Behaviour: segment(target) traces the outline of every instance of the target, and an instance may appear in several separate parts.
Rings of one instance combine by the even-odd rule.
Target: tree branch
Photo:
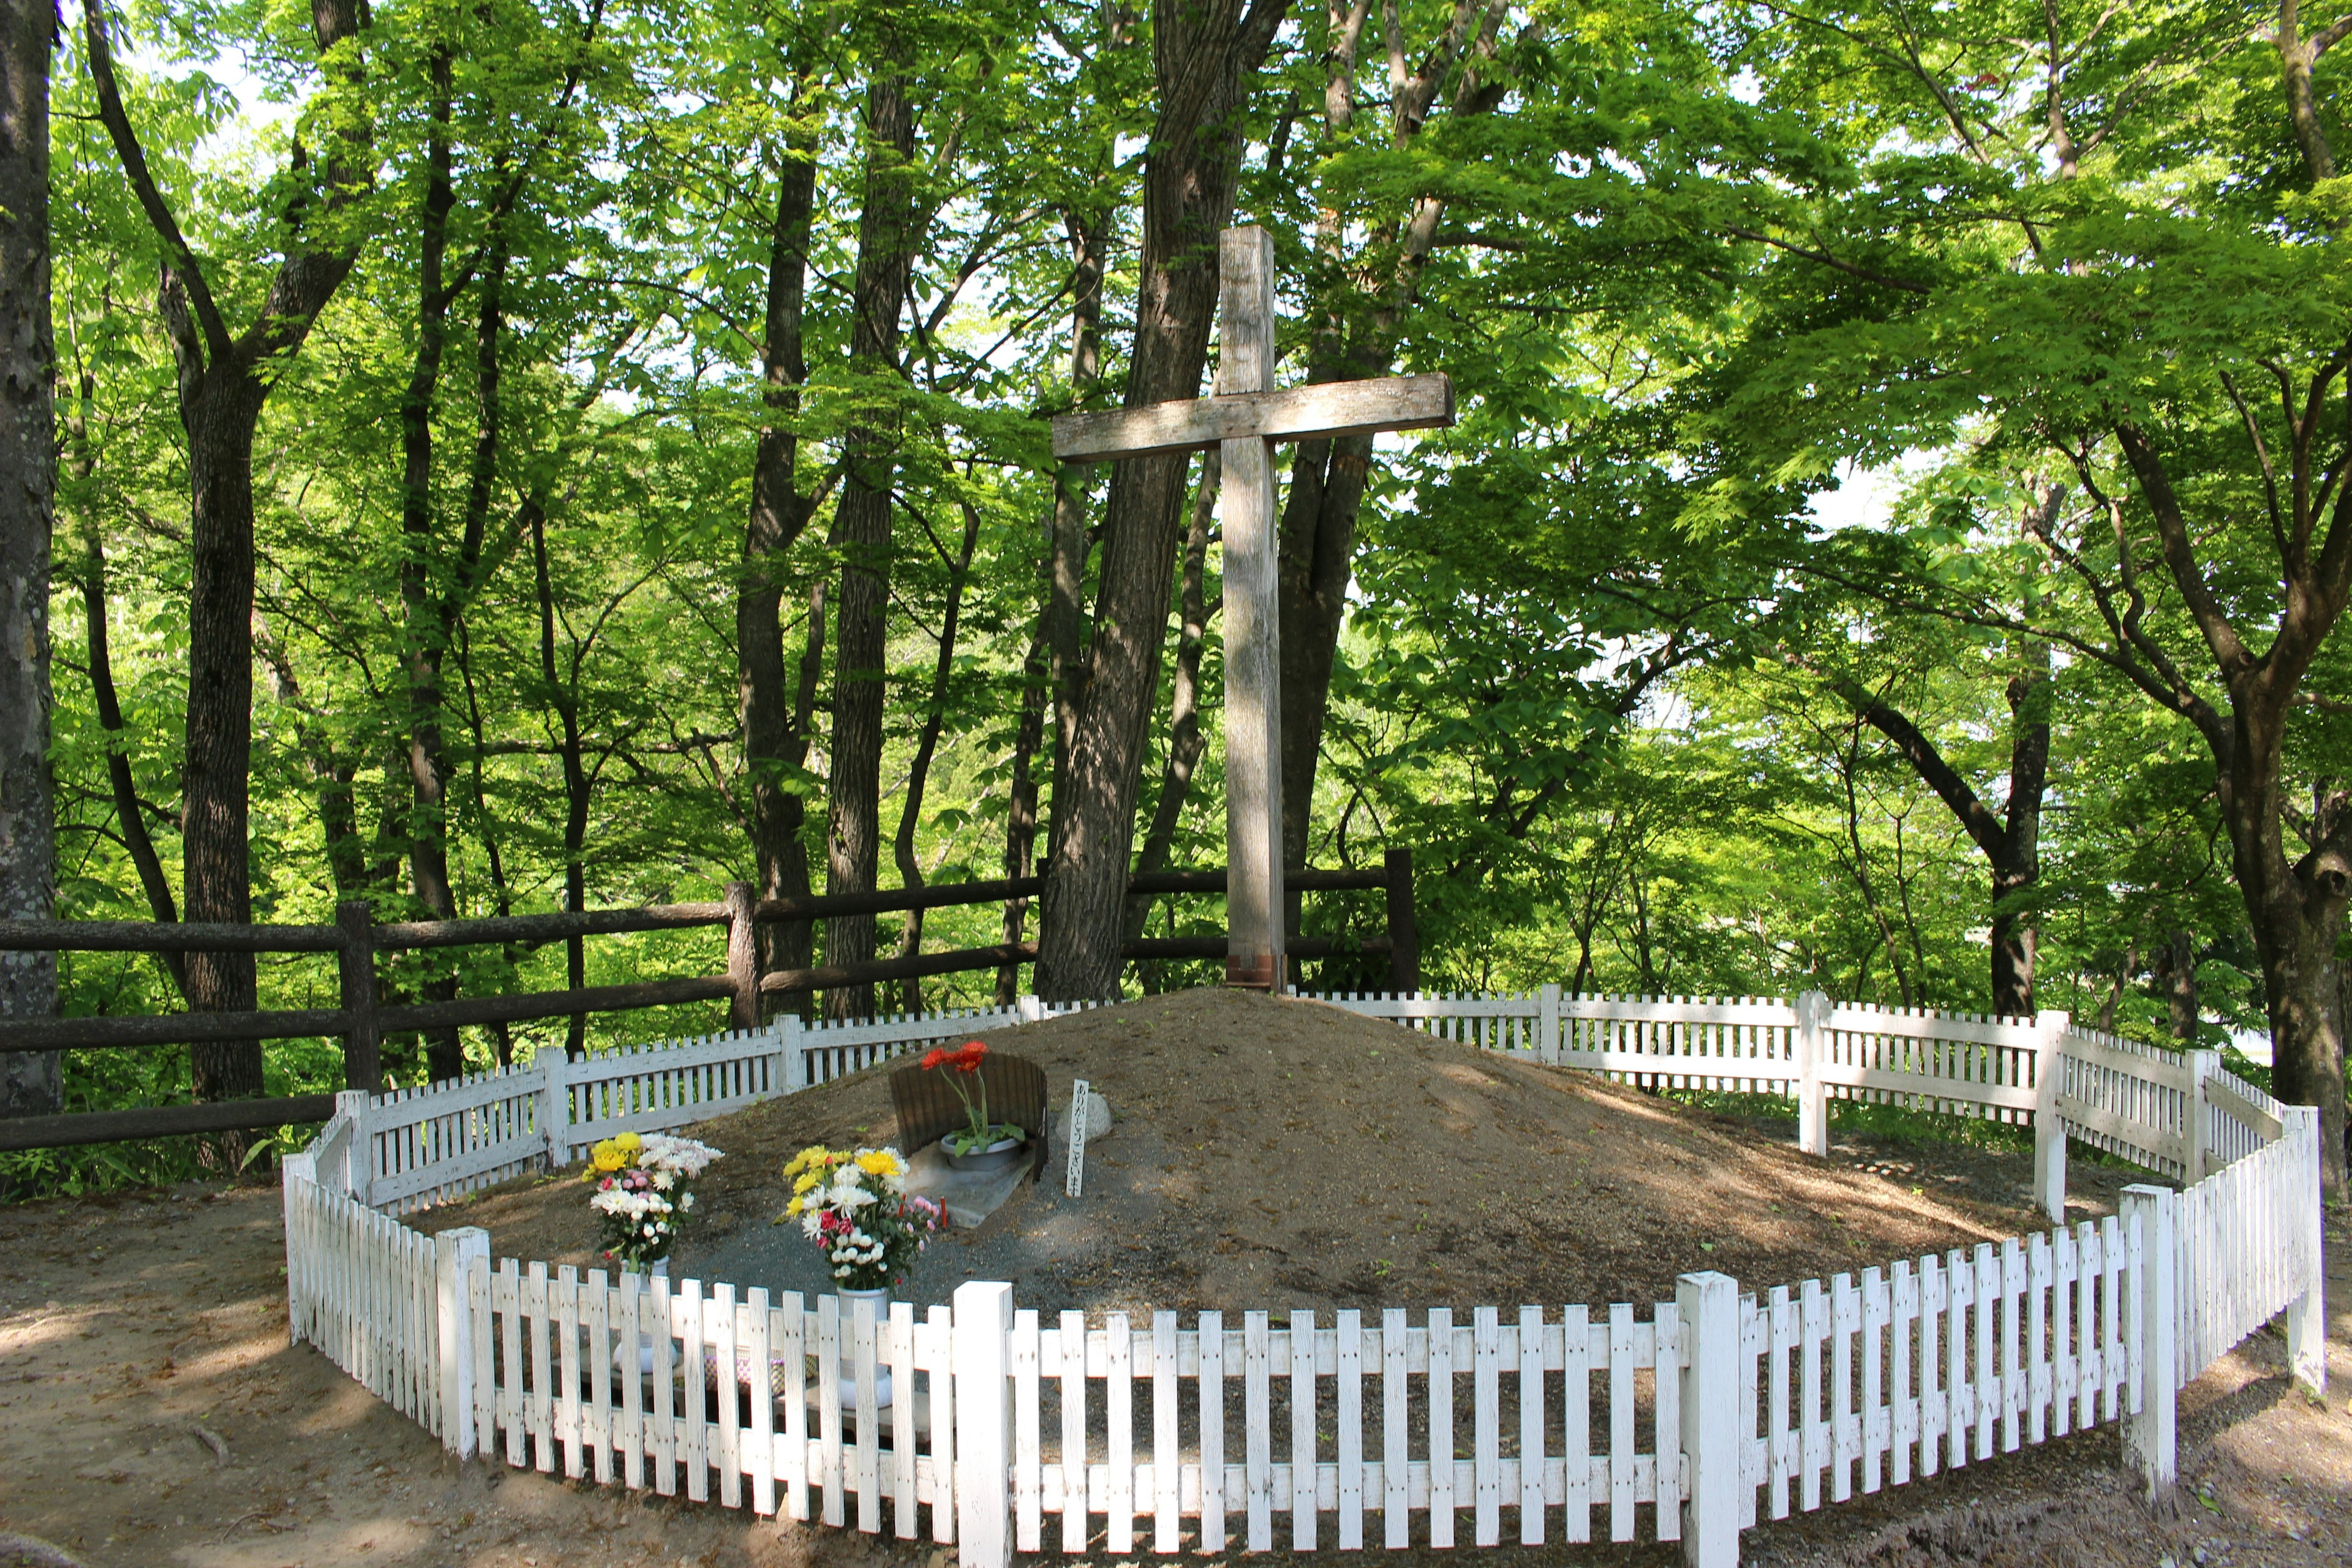
[[[1762,232],[1727,225],[1723,231],[1733,237],[1762,244],[1882,286],[1922,296],[1933,291],[1927,284],[1891,277],[1826,254],[1776,238]]]
[[[210,358],[217,363],[233,353],[233,342],[201,266],[157,186],[121,100],[113,68],[102,0],[84,0],[86,50],[102,122],[117,152],[140,207],[166,249],[168,265],[190,304]]]

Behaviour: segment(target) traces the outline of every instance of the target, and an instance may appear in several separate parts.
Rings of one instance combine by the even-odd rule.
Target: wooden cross
[[[1442,374],[1275,388],[1274,255],[1271,238],[1262,227],[1226,228],[1221,236],[1220,357],[1214,396],[1055,417],[1052,424],[1055,457],[1075,462],[1220,447],[1225,641],[1225,775],[1228,802],[1228,985],[1278,990],[1283,985],[1285,906],[1282,860],[1276,493],[1273,450],[1276,443],[1449,426],[1454,422],[1453,389]]]

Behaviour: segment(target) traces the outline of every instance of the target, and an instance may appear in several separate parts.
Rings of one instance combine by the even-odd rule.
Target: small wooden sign
[[[1088,1132],[1087,1117],[1090,1091],[1088,1079],[1074,1079],[1070,1111],[1067,1121],[1067,1142],[1068,1146],[1066,1187],[1066,1195],[1075,1199],[1082,1194],[1085,1147]]]

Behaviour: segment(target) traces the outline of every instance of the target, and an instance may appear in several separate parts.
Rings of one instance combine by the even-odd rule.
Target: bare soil
[[[1376,1048],[1339,1024],[1170,998],[1021,1032],[1019,1047],[1065,1076],[1076,1062],[1129,1119],[1101,1151],[1124,1161],[1153,1137],[1211,1163],[1165,1160],[1128,1164],[1171,1235],[1244,1236],[1286,1247],[1286,1255],[1215,1251],[1196,1276],[1168,1269],[1163,1247],[1074,1252],[1069,1288],[1115,1301],[1308,1304],[1307,1292],[1344,1303],[1645,1300],[1664,1294],[1678,1267],[1721,1266],[1750,1284],[1785,1281],[2025,1226],[2022,1157],[1959,1150],[1895,1151],[1845,1138],[1827,1164],[1801,1163],[1759,1131],[1623,1091],[1381,1031]],[[953,1554],[448,1460],[432,1437],[380,1405],[310,1348],[288,1345],[278,1194],[189,1189],[0,1210],[0,1567],[59,1560],[10,1550],[9,1533],[53,1543],[68,1563],[196,1568],[949,1568]],[[2278,1336],[2265,1331],[2210,1370],[2183,1395],[2181,1495],[2156,1515],[2133,1494],[2107,1428],[1749,1532],[1746,1561],[1785,1564],[2058,1564],[2262,1568],[2352,1562],[2352,1237],[2330,1222],[2331,1405],[2317,1407],[2290,1389]],[[887,1136],[887,1089],[854,1079],[810,1095],[818,1121],[771,1127],[765,1145],[718,1123],[738,1236],[758,1228],[780,1160],[804,1137]],[[1456,1220],[1486,1194],[1486,1245],[1367,1246],[1344,1239],[1351,1224],[1427,1206]],[[467,1209],[530,1256],[580,1205],[574,1184],[527,1213],[519,1192]],[[1649,1545],[1485,1552],[1508,1564],[1678,1563],[1678,1548]],[[1175,1024],[1189,1016],[1215,1026],[1213,1067],[1182,1060]],[[1357,1052],[1299,1091],[1313,1029]],[[1260,1216],[1205,1232],[1196,1213],[1214,1203]],[[1274,1196],[1276,1213],[1213,1195],[1244,1184]],[[1676,1236],[1665,1204],[1702,1217]],[[2082,1172],[2095,1204],[2111,1174]],[[1430,1568],[1462,1553],[1406,1552]]]

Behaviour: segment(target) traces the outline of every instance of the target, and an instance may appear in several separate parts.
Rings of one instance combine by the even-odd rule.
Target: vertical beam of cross
[[[1226,228],[1221,236],[1220,363],[1213,396],[1055,416],[1052,429],[1054,455],[1064,462],[1118,459],[1160,452],[1220,449],[1226,688],[1224,734],[1228,828],[1228,984],[1277,990],[1285,984],[1285,892],[1282,858],[1281,738],[1276,443],[1448,426],[1454,422],[1454,388],[1443,374],[1329,383],[1275,390],[1274,246],[1262,227]]]
[[[1225,776],[1228,811],[1228,984],[1280,991],[1285,978],[1278,626],[1278,576],[1275,441],[1249,434],[1221,441],[1223,612],[1225,618]],[[1225,229],[1221,236],[1220,353],[1215,392],[1222,396],[1272,391],[1276,359],[1273,243],[1266,230],[1254,226]]]

